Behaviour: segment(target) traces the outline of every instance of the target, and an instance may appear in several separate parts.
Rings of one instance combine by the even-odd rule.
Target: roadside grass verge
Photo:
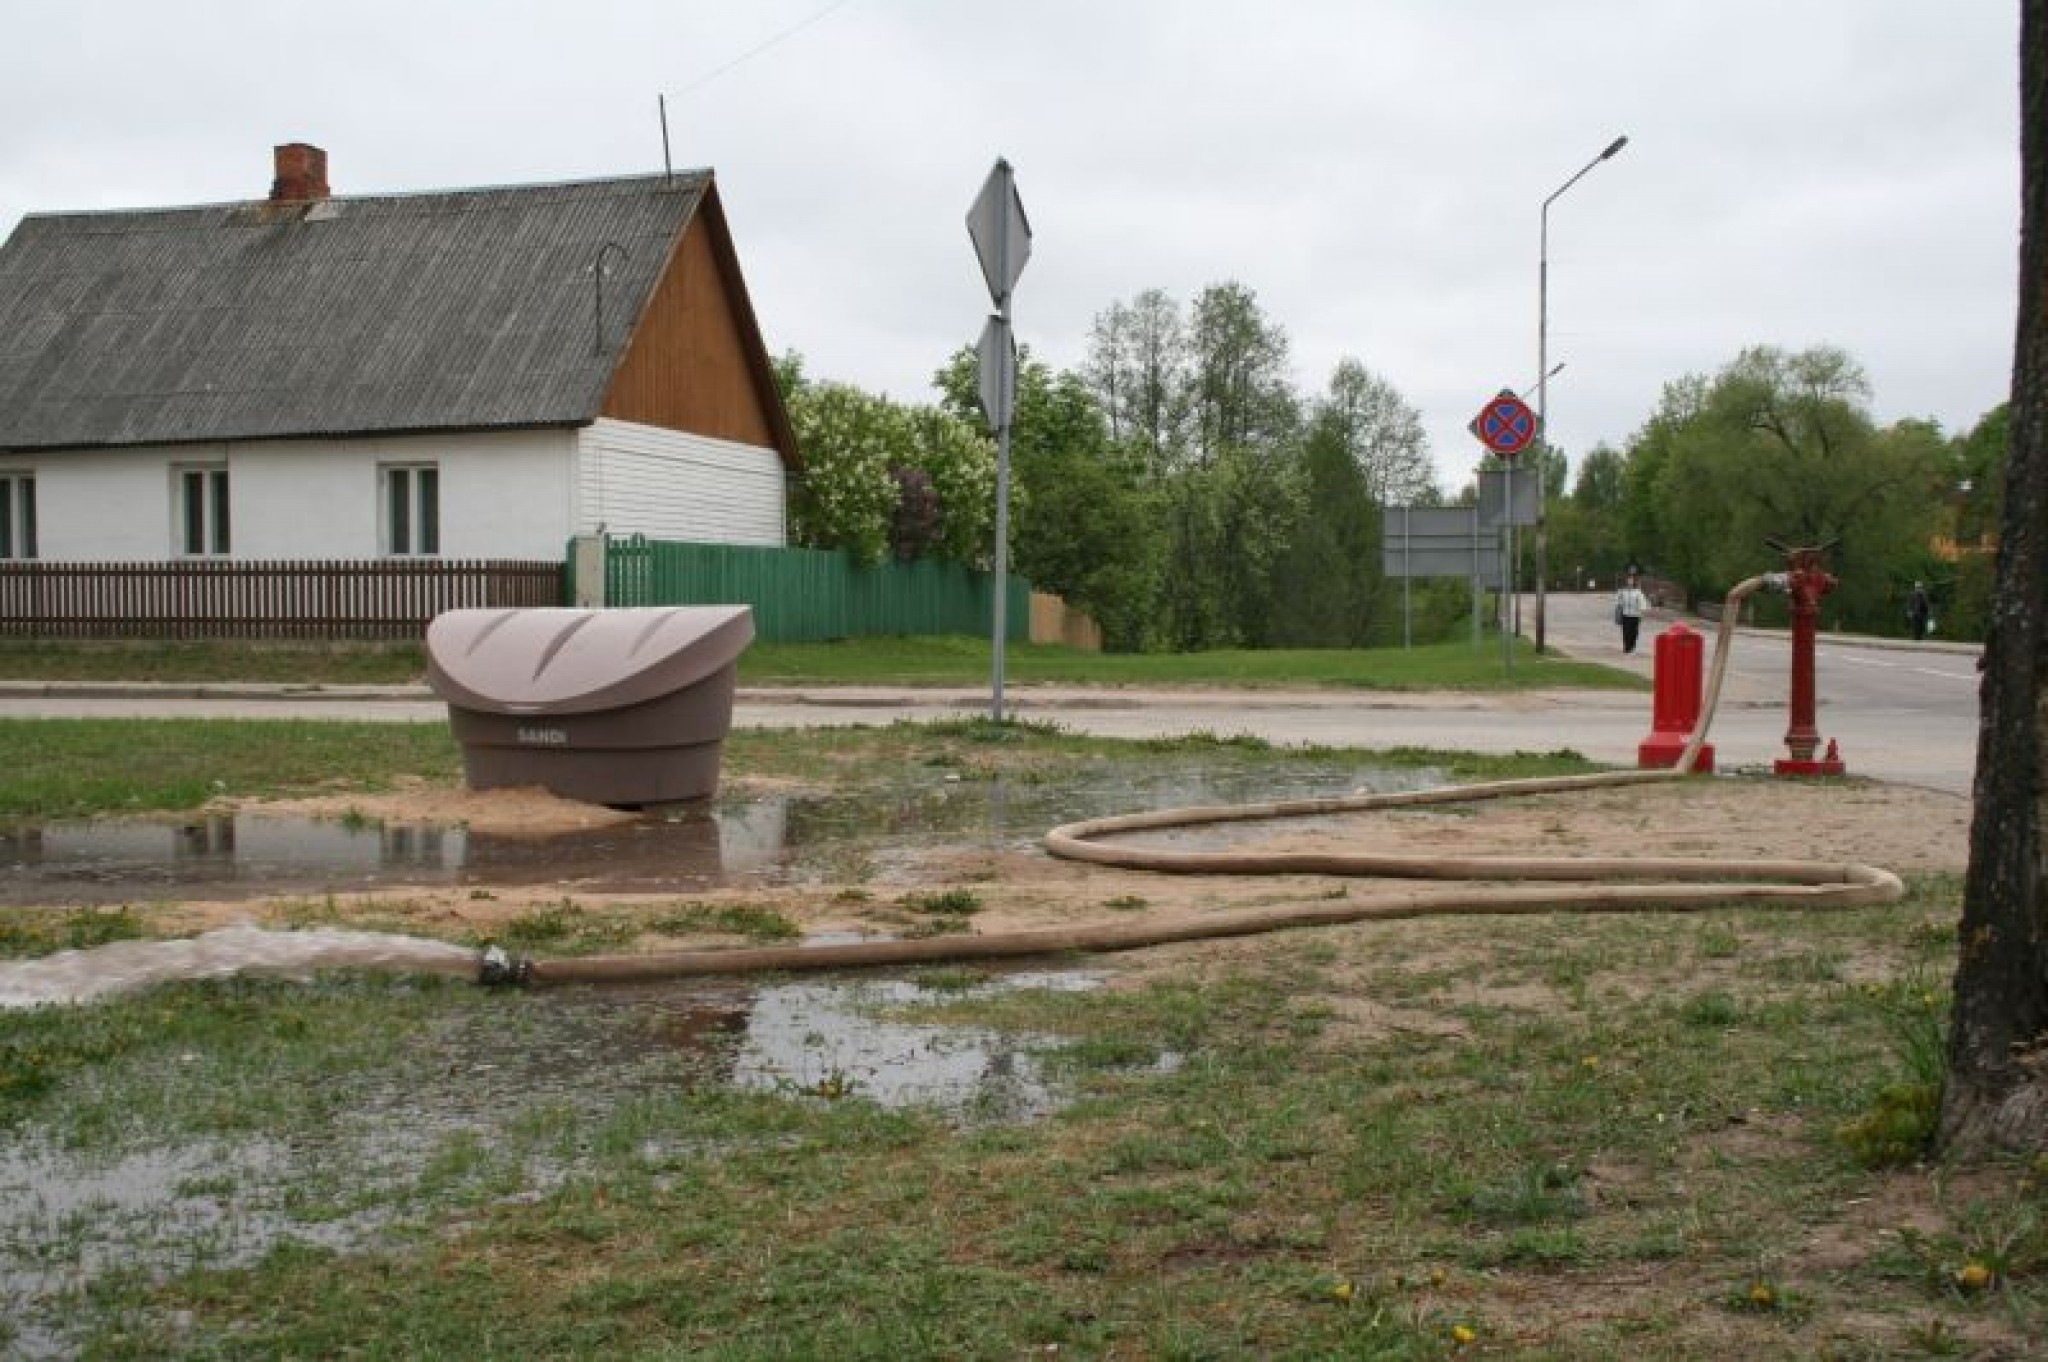
[[[1513,670],[1506,668],[1498,640],[1476,649],[1468,641],[1370,649],[1224,649],[1187,653],[1088,653],[1045,645],[1013,644],[1005,648],[1006,676],[1012,682],[1130,687],[1304,687],[1401,691],[1429,689],[1484,690],[1544,688],[1648,688],[1641,679],[1609,667],[1536,655],[1527,640],[1517,640]],[[759,685],[846,685],[971,686],[987,684],[992,662],[989,641],[962,637],[917,637],[810,644],[756,644],[740,659],[741,682]]]
[[[0,1329],[51,1329],[89,1356],[577,1355],[755,1357],[1595,1357],[2027,1355],[2048,1341],[2048,1200],[2032,1167],[1866,1167],[1839,1134],[1913,1064],[1898,1042],[1901,1017],[1943,1015],[1956,880],[1917,879],[1906,903],[1841,914],[1759,910],[1392,922],[1174,949],[1122,988],[977,993],[965,977],[876,1019],[993,1029],[1060,1076],[1071,1103],[1046,1120],[981,1122],[879,1105],[855,1083],[750,1093],[725,1082],[742,1032],[727,1028],[699,1047],[665,1043],[668,1012],[577,993],[494,994],[443,982],[331,975],[309,985],[242,981],[179,986],[97,1007],[0,1016],[0,1120],[14,1145],[106,1166],[175,1148],[219,1151],[162,1205],[54,1222],[36,1248],[44,1270],[81,1271],[91,1285]],[[306,1230],[237,1256],[218,1240],[221,1223],[283,1214]],[[90,1272],[105,1236],[128,1234],[128,1270]],[[552,1086],[568,1056],[587,1086]],[[500,1079],[526,1100],[478,1101]]]
[[[1402,691],[1424,689],[1647,688],[1639,678],[1607,667],[1536,655],[1526,640],[1517,640],[1513,670],[1505,666],[1498,638],[1476,650],[1468,641],[1403,648],[1223,650],[1178,654],[1097,654],[1050,645],[1012,644],[1006,648],[1006,676],[1016,683],[1122,686],[1328,687]],[[167,683],[418,684],[425,676],[424,650],[419,644],[303,645],[226,642],[122,643],[0,641],[0,679]],[[961,637],[882,637],[814,644],[755,643],[739,660],[739,681],[749,686],[804,685],[980,686],[988,682],[992,656],[988,639]]]
[[[15,680],[167,683],[266,683],[313,685],[399,685],[423,682],[426,669],[424,646],[419,643],[318,643],[307,642],[56,640],[0,640],[0,678]]]
[[[451,783],[460,777],[460,752],[446,725],[302,721],[71,719],[0,719],[0,769],[8,773],[0,788],[0,817],[10,820],[192,810],[214,799],[388,789],[403,779]]]
[[[454,786],[461,780],[461,754],[446,724],[271,720],[0,719],[0,818],[14,821],[192,810],[213,800],[378,792],[409,782]],[[1322,760],[1338,749],[1277,747],[1256,738],[1205,734],[1135,743],[1070,734],[1048,724],[964,719],[811,730],[736,729],[726,742],[724,767],[728,782],[754,778],[830,783],[879,768],[937,771],[962,780],[1044,780],[1063,766],[1127,755],[1228,753],[1237,762],[1282,764]],[[1379,765],[1443,769],[1452,780],[1569,773],[1593,768],[1573,752],[1495,757],[1412,748],[1372,754]]]

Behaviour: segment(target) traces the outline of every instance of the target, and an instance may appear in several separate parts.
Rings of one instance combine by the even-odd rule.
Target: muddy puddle
[[[1066,970],[818,982],[565,988],[446,1007],[389,1067],[335,1075],[331,1116],[312,1129],[255,1129],[236,1139],[211,1133],[168,1144],[139,1129],[95,1152],[76,1151],[22,1123],[0,1149],[0,1345],[4,1356],[75,1356],[65,1325],[64,1298],[109,1272],[158,1276],[198,1267],[246,1266],[286,1241],[347,1252],[369,1248],[446,1214],[447,1200],[516,1201],[536,1198],[580,1176],[614,1176],[619,1160],[658,1183],[774,1135],[699,1127],[668,1113],[670,1104],[713,1089],[771,1094],[813,1104],[861,1102],[932,1110],[965,1127],[1038,1120],[1072,1096],[1046,1065],[1062,1042],[1042,1035],[921,1022],[903,1009],[1015,990],[1087,991],[1103,984],[1104,973]]]
[[[1007,989],[1086,990],[1102,984],[1102,973],[945,971],[888,978],[715,981],[493,994],[448,985],[395,1054],[324,1078],[320,1115],[262,1116],[225,1132],[209,1119],[135,1115],[133,1095],[163,1090],[230,1103],[259,1076],[218,1070],[207,1052],[171,1056],[172,1075],[119,1065],[81,1072],[66,1117],[102,1129],[84,1149],[30,1117],[0,1140],[0,1356],[76,1356],[65,1301],[109,1276],[164,1277],[195,1266],[246,1266],[283,1243],[362,1252],[447,1219],[452,1207],[534,1199],[586,1177],[645,1177],[660,1187],[701,1175],[704,1160],[742,1156],[782,1137],[777,1119],[746,1114],[750,1094],[847,1112],[914,1108],[966,1127],[1037,1121],[1076,1097],[1055,1036],[927,1021],[918,1008]],[[873,859],[945,843],[1024,848],[1061,822],[1145,808],[1312,797],[1441,783],[1436,771],[1387,772],[1343,762],[1147,761],[1141,773],[1110,763],[1053,781],[970,782],[926,772],[883,774],[856,795],[725,797],[707,808],[662,811],[604,829],[516,839],[458,827],[279,817],[251,811],[168,820],[101,820],[0,830],[0,904],[24,907],[373,890],[382,883],[546,884],[623,891],[834,880],[848,850]],[[20,962],[19,1006],[54,998],[100,967],[50,958]],[[146,958],[121,964],[122,978],[144,986],[219,973],[210,955],[162,968],[151,951],[174,943],[121,942]],[[376,948],[303,938],[276,948]],[[226,939],[233,964],[264,953]],[[1163,1054],[1142,1067],[1170,1072],[1177,1059]],[[279,956],[271,972],[293,974],[294,961]]]
[[[1134,775],[1105,760],[1099,769],[1033,782],[900,777],[848,795],[774,794],[654,811],[627,823],[542,836],[493,834],[460,826],[314,818],[248,811],[159,819],[56,821],[0,829],[0,906],[101,906],[127,902],[331,892],[372,892],[382,885],[458,884],[488,887],[549,884],[596,893],[689,891],[752,883],[803,883],[832,877],[832,867],[850,846],[874,850],[960,840],[998,848],[1023,847],[1060,823],[1141,809],[1329,796],[1361,790],[1386,791],[1442,783],[1434,770],[1391,771],[1338,762],[1233,769],[1227,764],[1158,765]]]

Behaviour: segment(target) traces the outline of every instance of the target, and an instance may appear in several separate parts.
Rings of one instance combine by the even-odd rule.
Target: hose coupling
[[[1767,589],[1780,593],[1790,593],[1790,574],[1786,572],[1772,572],[1763,575],[1763,583]]]
[[[477,982],[484,987],[526,987],[532,980],[533,962],[530,957],[509,955],[502,947],[494,945],[484,950],[480,958]]]

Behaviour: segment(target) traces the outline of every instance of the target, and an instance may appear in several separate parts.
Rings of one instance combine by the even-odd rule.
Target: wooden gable
[[[797,463],[794,442],[715,194],[711,187],[682,235],[613,376],[601,410],[602,416],[778,450],[789,465]]]

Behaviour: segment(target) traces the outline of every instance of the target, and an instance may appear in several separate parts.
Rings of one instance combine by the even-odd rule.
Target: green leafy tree
[[[1277,563],[1274,641],[1293,646],[1363,646],[1371,639],[1389,594],[1380,561],[1382,508],[1393,505],[1432,504],[1441,499],[1419,414],[1389,382],[1348,356],[1335,366],[1324,394],[1316,400],[1298,458],[1304,492],[1300,516]]]
[[[1645,491],[1654,532],[1644,557],[1698,593],[1717,594],[1736,581],[1778,563],[1766,540],[1796,544],[1835,543],[1829,559],[1841,585],[1825,606],[1827,623],[1842,627],[1897,628],[1898,579],[1919,563],[1934,525],[1928,490],[1939,479],[1941,444],[1924,422],[1878,430],[1867,413],[1868,382],[1860,368],[1842,351],[1824,346],[1793,354],[1762,345],[1746,351],[1701,389],[1687,384],[1676,389],[1682,403],[1700,395],[1696,408],[1661,411],[1638,442],[1636,454],[1653,474]]]
[[[1081,376],[1101,407],[1111,441],[1138,454],[1150,469],[1159,470],[1184,462],[1189,441],[1190,353],[1186,325],[1179,303],[1160,289],[1139,292],[1129,303],[1115,302],[1097,316],[1091,329],[1089,350]]]
[[[1612,514],[1618,512],[1622,500],[1625,461],[1621,453],[1602,443],[1591,450],[1581,462],[1571,494],[1572,502],[1586,511]]]
[[[1549,560],[1554,583],[1572,589],[1583,589],[1588,581],[1613,582],[1629,560],[1622,547],[1621,511],[1625,462],[1620,453],[1602,444],[1581,460],[1571,495],[1551,500],[1548,507]]]
[[[1973,548],[1995,534],[2002,514],[2005,473],[2010,435],[2010,406],[2008,402],[1983,415],[1972,429],[1955,441],[1950,466],[1951,487],[1956,514],[1954,538],[1959,546]]]
[[[1436,477],[1419,411],[1387,380],[1346,356],[1334,368],[1324,396],[1314,405],[1315,434],[1335,443],[1359,469],[1367,498],[1380,507],[1431,503],[1437,496]]]
[[[1299,463],[1291,458],[1265,459],[1228,444],[1201,464],[1182,471],[1163,486],[1171,564],[1162,583],[1164,637],[1170,647],[1185,651],[1222,647],[1262,647],[1275,642],[1278,567],[1305,512],[1306,492]]]
[[[1688,605],[1698,602],[1710,579],[1703,557],[1712,546],[1701,537],[1679,533],[1684,525],[1673,523],[1664,500],[1668,480],[1675,480],[1673,450],[1677,435],[1699,416],[1705,405],[1708,384],[1704,376],[1690,375],[1665,385],[1656,411],[1631,440],[1625,463],[1620,507],[1621,547],[1625,562],[1639,565],[1678,583],[1685,591]]]
[[[1275,565],[1277,577],[1272,640],[1282,646],[1342,647],[1363,646],[1371,635],[1382,580],[1380,510],[1353,447],[1354,430],[1341,413],[1325,407],[1316,414],[1300,453],[1301,515]]]
[[[1142,457],[1112,442],[1103,413],[1085,381],[1073,374],[1056,374],[1026,352],[1021,355],[1011,445],[1013,490],[1011,524],[1013,560],[1020,575],[1089,613],[1103,629],[1106,648],[1129,651],[1144,647],[1153,624],[1161,545],[1156,491],[1150,484]],[[980,421],[977,359],[973,350],[963,346],[934,377],[944,407],[955,419]]]
[[[1992,552],[2002,514],[2010,422],[2010,404],[1999,405],[1953,442],[1948,485],[1944,495],[1950,517],[1949,535],[1957,555],[1938,591],[1938,605],[1946,612],[1944,632],[1957,637],[1982,638],[1992,613],[1995,558]]]
[[[1287,378],[1288,342],[1284,331],[1265,316],[1253,291],[1233,281],[1208,286],[1194,302],[1189,330],[1191,417],[1196,459],[1211,463],[1230,450],[1259,459],[1276,455],[1285,448],[1298,423],[1298,405]]]

